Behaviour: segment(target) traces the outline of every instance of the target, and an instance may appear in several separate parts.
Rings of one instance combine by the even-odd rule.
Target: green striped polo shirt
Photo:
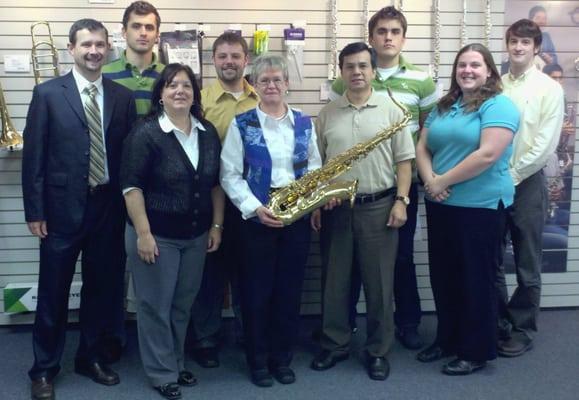
[[[124,86],[133,91],[135,99],[137,114],[140,117],[146,115],[151,107],[151,96],[154,83],[164,68],[164,64],[158,62],[154,53],[152,63],[141,73],[137,67],[129,63],[126,58],[125,53],[123,51],[120,58],[103,66],[102,71],[103,76],[112,80]]]
[[[397,100],[406,106],[412,114],[412,120],[409,125],[416,143],[419,129],[419,117],[421,113],[428,113],[433,109],[437,102],[436,88],[432,79],[426,72],[406,61],[400,55],[398,71],[385,80],[381,79],[378,72],[376,72],[376,78],[372,81],[372,85],[376,93],[387,96],[387,88],[390,88],[396,100]],[[346,88],[342,78],[337,78],[332,85],[332,91],[339,95],[343,94]]]

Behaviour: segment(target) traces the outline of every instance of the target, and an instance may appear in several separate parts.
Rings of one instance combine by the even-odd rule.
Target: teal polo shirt
[[[461,98],[445,113],[440,115],[437,108],[430,113],[424,125],[428,129],[427,146],[432,156],[432,164],[434,173],[441,175],[454,167],[479,148],[482,130],[489,127],[501,127],[510,130],[513,134],[518,130],[520,115],[515,105],[505,95],[498,95],[485,101],[477,111],[465,113]],[[513,203],[514,193],[514,185],[509,170],[509,162],[512,152],[512,141],[496,162],[477,176],[451,186],[451,194],[443,204],[465,207],[497,209],[501,200],[506,208]]]

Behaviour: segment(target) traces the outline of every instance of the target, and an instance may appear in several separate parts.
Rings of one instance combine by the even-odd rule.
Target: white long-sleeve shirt
[[[220,178],[222,187],[236,207],[240,210],[244,219],[255,217],[255,210],[263,205],[252,192],[247,182],[243,177],[244,161],[244,147],[235,117],[229,126],[221,153],[221,163]],[[263,134],[272,162],[271,187],[282,187],[286,186],[295,180],[295,175],[292,157],[294,152],[295,143],[294,126],[294,117],[289,106],[287,113],[282,118],[276,119],[266,114],[257,107],[257,114]],[[321,158],[318,150],[315,130],[312,122],[312,133],[308,146],[308,172],[321,167]]]
[[[562,86],[533,66],[520,76],[516,78],[509,73],[502,77],[504,89],[503,93],[513,101],[521,113],[520,127],[514,138],[513,147],[513,153],[510,163],[510,170],[515,186],[540,170],[545,166],[550,155],[555,151],[561,132],[564,114],[564,94]]]

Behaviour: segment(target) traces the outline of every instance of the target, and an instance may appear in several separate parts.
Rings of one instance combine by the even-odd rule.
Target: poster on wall
[[[179,63],[187,65],[192,68],[200,88],[202,83],[202,64],[201,55],[202,41],[201,36],[197,30],[182,30],[184,31],[162,32],[160,35],[161,61],[166,64],[173,63]]]
[[[507,0],[505,4],[505,29],[514,22],[522,18],[531,19],[539,25],[543,33],[541,51],[535,58],[535,65],[545,73],[562,85],[565,95],[565,113],[563,126],[556,151],[550,157],[543,171],[546,177],[548,193],[548,213],[543,234],[543,260],[542,271],[548,273],[567,272],[567,257],[574,157],[575,153],[576,121],[575,122],[578,87],[577,71],[575,61],[579,55],[579,41],[568,39],[576,37],[579,32],[579,1],[541,1]],[[506,272],[514,272],[514,259],[511,245],[509,246],[504,260]],[[502,74],[508,72],[508,57],[505,53],[501,67]]]

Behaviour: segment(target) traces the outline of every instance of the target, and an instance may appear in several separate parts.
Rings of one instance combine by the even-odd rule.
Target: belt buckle
[[[361,196],[356,198],[354,202],[358,204],[361,205],[368,203],[370,203],[374,201],[375,194],[368,194],[366,195],[361,195]]]

